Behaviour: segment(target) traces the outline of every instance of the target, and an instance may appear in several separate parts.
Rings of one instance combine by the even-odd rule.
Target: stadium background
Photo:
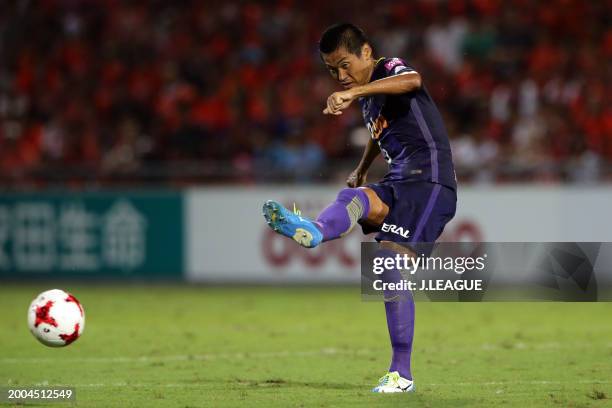
[[[265,198],[298,203],[305,214],[314,215],[333,198],[358,160],[368,136],[356,107],[336,119],[321,115],[326,97],[337,88],[319,62],[316,42],[323,28],[336,21],[353,21],[370,34],[378,55],[404,57],[418,69],[443,115],[450,135],[459,183],[459,211],[442,238],[448,241],[611,241],[612,224],[608,211],[612,203],[611,6],[609,1],[468,0],[393,2],[249,2],[13,0],[0,4],[0,248],[0,303],[3,328],[13,333],[0,354],[0,384],[83,384],[83,399],[91,405],[109,406],[113,397],[141,407],[146,388],[155,390],[155,405],[252,402],[264,404],[286,392],[285,406],[303,400],[336,407],[351,393],[357,406],[385,365],[388,351],[380,305],[362,305],[357,288],[360,233],[307,252],[269,232],[259,212]],[[610,355],[609,305],[558,306],[569,321],[561,322],[555,308],[541,305],[423,305],[415,343],[423,351],[441,336],[439,325],[449,325],[447,335],[486,322],[491,328],[476,335],[478,346],[467,350],[461,337],[436,351],[441,356],[434,369],[429,359],[417,354],[415,367],[425,386],[418,402],[428,405],[561,404],[603,404],[610,396],[611,366],[599,362]],[[84,339],[65,350],[46,350],[32,342],[25,328],[25,308],[37,292],[57,285],[76,293],[91,313]],[[487,365],[470,353],[492,344],[506,368],[528,378],[521,383],[512,375],[487,376]],[[456,376],[468,375],[460,395],[451,387],[440,389],[446,367],[458,349],[467,354]],[[67,369],[76,360],[95,372],[122,360],[129,369],[114,383]],[[573,364],[561,378],[553,368],[569,350],[581,350],[592,359]],[[194,372],[208,363],[206,381],[181,378],[180,349]],[[279,364],[236,375],[231,370],[263,360],[266,354]],[[148,340],[140,322],[157,327],[159,342]],[[385,173],[382,159],[371,170],[370,181]],[[362,367],[353,362],[345,375],[346,353],[354,360],[367,359]],[[128,343],[130,336],[152,344],[141,349]],[[345,376],[335,383],[321,366]],[[538,375],[528,361],[551,369]],[[461,311],[465,324],[451,318],[452,311]],[[301,359],[292,372],[284,359]],[[572,385],[570,373],[588,380]],[[239,307],[259,326],[250,327]],[[195,329],[177,329],[175,319]],[[158,374],[140,368],[149,363]],[[513,307],[524,312],[523,318],[512,313]],[[358,320],[346,308],[360,311]],[[349,319],[348,328],[333,331]]]

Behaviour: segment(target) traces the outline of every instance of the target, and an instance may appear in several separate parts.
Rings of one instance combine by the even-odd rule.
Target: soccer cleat
[[[301,212],[294,206],[294,211],[292,212],[284,207],[280,203],[270,200],[263,205],[263,214],[268,225],[276,232],[292,239],[302,246],[307,248],[311,248],[315,247],[321,243],[323,236],[321,232],[313,222],[300,216]]]
[[[414,392],[416,388],[414,382],[411,380],[406,379],[400,376],[398,371],[386,373],[382,378],[380,378],[378,386],[372,389],[372,392],[379,393],[389,393],[410,392]]]

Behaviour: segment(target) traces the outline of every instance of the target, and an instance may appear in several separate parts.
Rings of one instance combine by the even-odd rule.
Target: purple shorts
[[[424,181],[422,182],[385,182],[370,184],[366,186],[376,192],[378,196],[389,208],[389,212],[381,225],[375,226],[361,224],[364,234],[378,232],[375,238],[378,241],[390,241],[404,243],[433,243],[441,234],[445,226],[455,216],[457,197],[456,192],[451,188],[438,184]]]

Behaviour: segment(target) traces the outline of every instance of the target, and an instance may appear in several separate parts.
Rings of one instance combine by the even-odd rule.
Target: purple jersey
[[[444,185],[456,190],[456,182],[450,146],[447,133],[440,114],[435,104],[423,85],[420,89],[400,95],[389,95],[381,94],[360,98],[363,117],[371,136],[378,144],[385,159],[389,164],[389,171],[385,176],[383,181],[395,182],[410,181],[427,181]],[[412,67],[399,58],[381,58],[377,62],[372,75],[371,81],[415,71]]]

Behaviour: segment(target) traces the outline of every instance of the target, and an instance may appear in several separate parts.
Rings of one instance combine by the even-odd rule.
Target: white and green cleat
[[[372,392],[379,393],[390,393],[411,392],[415,392],[416,388],[415,383],[411,380],[406,379],[400,376],[399,372],[395,371],[393,372],[389,372],[379,379],[379,383],[376,387],[372,389]]]
[[[308,248],[313,248],[320,244],[323,238],[322,233],[312,221],[301,216],[301,212],[294,206],[293,212],[289,210],[276,201],[269,200],[263,206],[263,214],[268,225],[276,232],[292,239],[302,246]]]

